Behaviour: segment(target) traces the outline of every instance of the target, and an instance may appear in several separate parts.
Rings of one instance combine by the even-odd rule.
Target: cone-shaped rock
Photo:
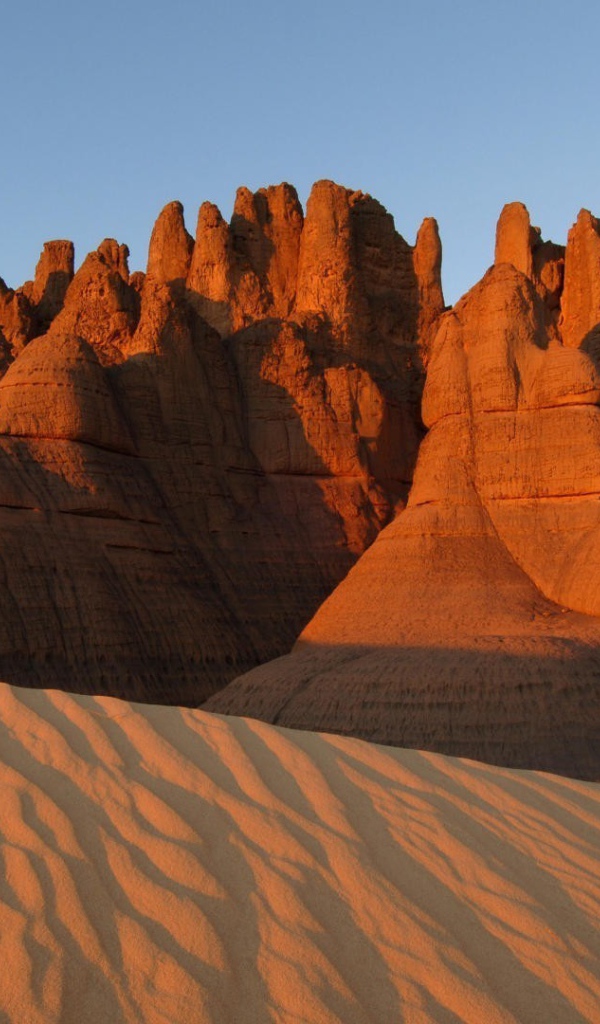
[[[147,274],[160,283],[167,283],[186,280],[189,270],[194,243],[193,239],[186,230],[183,215],[183,206],[179,201],[173,201],[165,206],[156,221],[150,240],[148,258]]]
[[[198,218],[196,237],[187,284],[194,297],[198,311],[209,324],[221,334],[229,334],[232,327],[232,314],[229,302],[232,288],[232,253],[229,226],[215,205],[207,202],[200,207]]]
[[[563,285],[564,258],[565,252],[564,247],[542,239],[540,229],[531,226],[529,214],[526,207],[522,203],[514,202],[503,207],[497,226],[496,237],[495,264],[509,263],[530,279],[545,302],[549,310],[557,312]]]
[[[33,340],[0,381],[0,434],[29,438],[50,438],[84,442],[119,451],[133,453],[133,445],[124,421],[117,407],[108,378],[92,347],[78,337],[68,335],[57,339],[45,336]]]
[[[545,302],[526,276],[503,260],[443,319],[434,343],[423,402],[424,418],[431,428],[422,445],[408,506],[380,536],[307,626],[293,654],[238,679],[207,703],[208,710],[266,718],[281,725],[352,733],[376,741],[437,750],[513,766],[529,766],[600,779],[599,732],[595,683],[600,667],[600,538],[600,375],[591,357],[561,345]]]
[[[499,218],[496,231],[495,264],[509,263],[528,277],[532,277],[533,266],[532,249],[536,236],[531,226],[529,214],[526,207],[521,202],[514,202],[504,206]]]
[[[423,220],[418,232],[413,253],[413,263],[419,291],[419,312],[418,335],[426,359],[432,338],[431,333],[439,317],[444,310],[444,301],[441,276],[442,258],[442,248],[437,221],[432,216]]]

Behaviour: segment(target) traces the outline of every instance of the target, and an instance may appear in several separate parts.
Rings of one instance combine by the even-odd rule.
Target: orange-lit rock
[[[262,718],[281,725],[348,733],[379,742],[441,751],[517,767],[532,767],[600,779],[597,683],[600,659],[600,370],[593,349],[575,348],[561,339],[555,309],[535,278],[535,260],[526,261],[526,210],[518,209],[516,236],[505,234],[508,217],[499,231],[500,261],[440,322],[429,360],[422,415],[429,432],[422,443],[408,506],[380,535],[303,631],[293,653],[234,681],[205,705],[207,709]],[[600,282],[600,267],[587,257],[582,272]],[[587,305],[586,337],[594,330],[594,316]],[[580,230],[593,251],[588,218]]]
[[[167,283],[186,280],[189,270],[194,241],[185,228],[182,204],[176,201],[167,204],[157,220],[150,239],[147,273],[157,281]]]
[[[417,235],[413,256],[413,264],[419,291],[419,318],[418,333],[424,361],[428,358],[432,335],[439,317],[444,310],[444,301],[441,280],[442,248],[437,222],[433,217],[427,217],[422,223]]]
[[[195,242],[187,284],[199,314],[213,327],[222,334],[228,334],[232,328],[232,312],[230,307],[233,254],[232,253],[228,225],[214,204],[205,202],[199,210]]]
[[[262,189],[253,194],[247,188],[240,188],[237,193],[230,228],[230,235],[233,255],[232,292],[234,326],[239,328],[268,316],[286,317],[290,314],[296,293],[300,239],[303,227],[303,216],[296,192],[290,185],[285,183],[279,186]]]
[[[565,344],[571,347],[578,347],[585,343],[592,343],[591,335],[600,321],[600,222],[588,210],[581,210],[576,223],[569,233],[565,257],[565,273],[564,290],[561,307],[561,332]]]
[[[532,278],[533,262],[532,250],[537,238],[537,234],[531,226],[528,210],[521,202],[515,202],[506,205],[501,212],[496,231],[495,264],[510,263],[527,277]]]
[[[74,247],[72,242],[65,240],[57,240],[45,243],[36,270],[30,296],[32,302],[36,308],[36,316],[40,332],[47,328],[63,306],[66,293],[74,273]]]
[[[94,348],[102,362],[109,363],[120,361],[120,348],[134,332],[139,315],[139,298],[135,288],[129,285],[128,248],[112,239],[105,239],[96,251],[88,255],[74,277],[67,291],[62,309],[49,328],[49,333],[54,337],[69,335],[79,335]]]
[[[4,372],[16,356],[20,352],[35,333],[35,311],[29,298],[23,289],[16,291],[7,287],[4,281],[0,277],[0,372]]]
[[[0,559],[5,546],[8,578],[0,597],[0,677],[17,682],[107,691],[144,699],[197,703],[233,676],[290,648],[298,632],[407,495],[421,435],[422,339],[440,310],[439,243],[431,226],[420,241],[420,257],[395,231],[392,219],[373,199],[329,183],[317,185],[306,225],[294,188],[285,184],[253,192],[240,188],[230,225],[210,203],[201,206],[195,243],[187,233],[180,203],[169,203],[158,217],[151,239],[146,274],[129,273],[127,247],[109,238],[83,261],[47,324],[40,313],[54,270],[71,260],[69,243],[47,247],[33,285],[0,294],[0,321],[7,372],[0,382]],[[353,282],[343,310],[323,292],[307,298],[309,275],[321,273],[323,260]],[[327,212],[331,203],[348,219],[348,244],[342,253]],[[300,268],[305,231],[310,236]],[[296,301],[302,288],[308,305]]]
[[[109,238],[86,258],[62,297],[47,287],[55,267],[69,275],[69,245],[48,250],[34,282],[16,291],[0,286],[0,555],[6,582],[0,593],[0,678],[15,682],[100,690],[159,701],[201,702],[234,676],[241,677],[206,706],[309,728],[348,731],[373,739],[595,777],[600,771],[593,682],[599,667],[600,563],[600,377],[595,342],[600,315],[597,221],[583,213],[569,238],[563,289],[563,251],[531,228],[526,208],[512,203],[500,216],[495,267],[451,310],[444,311],[437,224],[427,217],[412,247],[396,232],[392,217],[370,196],[324,181],[314,185],[305,217],[291,185],[238,193],[230,225],[210,203],[201,206],[195,243],[190,240],[178,202],[164,208],[153,231],[146,274],[129,274],[127,247]],[[246,670],[286,652],[302,631],[295,654],[244,676]],[[359,562],[319,611],[314,613],[359,557]],[[367,550],[394,512],[407,506]]]
[[[0,381],[0,435],[25,438],[60,439],[83,442],[103,448],[134,454],[134,448],[124,419],[118,409],[109,378],[104,372],[94,349],[79,337],[66,335],[59,338],[44,336],[33,340]]]
[[[509,203],[503,208],[498,222],[496,234],[495,264],[509,263],[531,280],[550,310],[556,311],[560,303],[564,274],[565,248],[548,241],[542,241],[540,229],[531,226],[529,214],[525,206],[521,202]]]

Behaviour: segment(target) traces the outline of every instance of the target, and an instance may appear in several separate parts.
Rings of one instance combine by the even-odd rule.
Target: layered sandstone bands
[[[33,282],[16,291],[0,287],[0,554],[5,580],[0,607],[0,676],[12,681],[191,703],[295,726],[353,733],[370,739],[590,777],[598,777],[599,561],[599,414],[600,234],[597,219],[583,210],[564,247],[543,240],[522,204],[509,204],[498,222],[495,266],[452,310],[444,311],[440,280],[441,249],[436,223],[426,218],[413,248],[396,232],[391,216],[370,196],[319,181],[304,212],[291,185],[239,192],[230,224],[210,203],[200,208],[195,240],[188,234],[179,202],[165,207],[153,230],[146,274],[129,272],[127,248],[108,238],[73,275],[72,246],[63,242],[47,244]],[[247,669],[288,651],[306,623],[361,555],[359,562],[310,622],[292,656],[245,675]],[[400,513],[365,554],[396,508]]]
[[[289,649],[298,632],[407,495],[422,433],[420,399],[431,326],[442,311],[439,241],[434,222],[427,221],[413,250],[395,231],[392,219],[371,197],[323,181],[314,188],[305,216],[292,186],[239,191],[230,225],[209,203],[201,206],[195,241],[186,230],[181,203],[170,203],[160,214],[152,234],[146,274],[129,272],[127,247],[107,238],[73,275],[73,246],[65,241],[46,244],[33,281],[16,291],[0,289],[0,335],[3,376],[0,384],[0,552],[7,579],[0,604],[0,677],[16,682],[115,693],[143,699],[197,703],[237,673]]]
[[[600,283],[600,266],[596,255],[597,221],[584,211],[570,235],[565,256],[531,228],[526,208],[514,203],[504,211],[499,224],[495,267],[441,320],[432,348],[423,400],[423,418],[429,430],[421,448],[408,506],[382,533],[305,629],[293,653],[234,682],[205,705],[227,713],[254,715],[279,724],[355,734],[374,741],[438,750],[513,766],[531,766],[599,779],[600,705],[596,681],[600,670],[600,374],[593,342],[600,315],[594,306],[594,282]]]

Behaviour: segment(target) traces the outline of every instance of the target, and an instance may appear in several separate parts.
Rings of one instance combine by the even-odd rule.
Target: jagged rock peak
[[[564,290],[561,306],[561,331],[564,344],[573,347],[581,346],[600,322],[600,221],[586,209],[582,209],[569,233],[565,257],[565,273]]]
[[[187,282],[188,289],[194,293],[199,312],[220,334],[228,334],[231,328],[231,314],[229,303],[231,284],[231,266],[232,262],[229,226],[216,205],[205,201],[199,209],[195,242]]]
[[[37,307],[36,311],[39,321],[48,326],[62,308],[67,290],[74,274],[74,244],[68,240],[53,240],[45,243],[37,265],[30,295],[32,303]]]
[[[550,311],[558,311],[563,284],[565,247],[542,239],[540,228],[531,226],[529,213],[525,205],[519,202],[513,202],[504,206],[498,221],[496,234],[495,265],[506,263],[513,266],[531,280]]]
[[[129,279],[129,269],[128,265],[129,253],[129,247],[125,244],[119,244],[115,239],[109,238],[105,238],[98,247],[97,252],[100,257],[109,267],[117,272],[126,283]]]
[[[172,201],[165,206],[157,219],[150,239],[147,270],[148,276],[161,283],[169,283],[187,279],[195,241],[185,228],[183,205],[178,201]]]
[[[303,210],[296,190],[294,186],[287,182],[283,182],[278,185],[259,189],[257,193],[266,196],[268,208],[273,216],[279,215],[282,218],[287,217],[292,220],[298,218],[303,221]]]
[[[442,247],[438,224],[435,218],[429,216],[423,220],[418,232],[413,252],[413,261],[414,271],[418,282],[420,306],[418,333],[420,337],[425,359],[427,360],[434,326],[445,308],[441,276],[442,260]]]
[[[291,655],[236,680],[204,706],[212,712],[274,720],[280,726],[357,734],[366,739],[500,763],[600,778],[596,717],[592,713],[599,665],[600,611],[599,553],[600,549],[600,375],[596,361],[586,351],[563,346],[535,283],[510,262],[502,261],[442,319],[432,347],[423,402],[423,420],[431,428],[422,443],[407,506],[380,535],[305,628]],[[595,224],[584,218],[574,237],[592,248],[596,243]]]
[[[422,267],[424,272],[434,273],[438,274],[441,268],[442,250],[438,221],[432,216],[424,218],[418,231],[415,246],[415,254],[416,260]]]
[[[540,236],[539,229],[532,228],[529,213],[525,205],[520,202],[512,202],[503,207],[497,224],[495,252],[495,264],[509,263],[528,277],[532,278],[533,268],[533,248]]]
[[[96,251],[90,253],[76,272],[67,293],[63,309],[53,320],[48,332],[56,338],[71,334],[82,338],[96,349],[103,361],[112,362],[120,358],[120,351],[134,330],[139,316],[139,299],[137,291],[129,285],[128,259],[129,251],[127,245],[120,245],[113,239],[105,239]]]
[[[266,223],[268,208],[265,191],[253,193],[247,186],[242,186],[237,189],[236,194],[231,224],[233,226],[237,218],[243,219],[250,223],[255,223],[262,226]]]
[[[238,189],[230,225],[225,221],[217,207],[206,202],[200,208],[195,246],[187,286],[194,295],[197,306],[202,316],[223,335],[268,317],[285,317],[290,313],[295,299],[300,241],[303,224],[303,214],[296,192],[288,183],[252,192],[246,186]]]
[[[351,208],[362,199],[371,199],[326,179],[314,183],[307,203],[306,214],[300,248],[296,308],[301,311],[321,311],[333,321],[343,321],[355,310],[359,298],[355,270],[355,257],[351,213]]]
[[[295,189],[287,183],[260,189],[253,193],[244,186],[237,190],[231,225],[233,243],[236,253],[247,260],[251,269],[268,289],[270,283],[263,280],[270,272],[274,264],[289,263],[290,246],[293,252],[292,261],[296,270],[299,239],[303,224],[303,212]],[[277,304],[281,298],[281,286],[285,292],[285,281],[279,281],[279,287],[275,283],[273,299]]]

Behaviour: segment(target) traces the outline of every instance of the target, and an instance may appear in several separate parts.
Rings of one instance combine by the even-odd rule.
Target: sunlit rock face
[[[0,678],[13,682],[109,693],[150,700],[197,703],[238,673],[287,651],[308,619],[407,497],[423,430],[420,403],[432,331],[443,309],[440,276],[441,251],[435,221],[426,220],[413,249],[395,230],[391,216],[371,197],[328,182],[316,183],[305,214],[291,185],[239,191],[229,225],[212,204],[201,206],[195,240],[186,230],[181,203],[168,203],[152,231],[146,274],[130,273],[127,246],[106,238],[74,274],[73,246],[63,241],[46,243],[33,280],[17,291],[0,286],[0,552],[4,583],[0,591]]]
[[[351,733],[382,742],[439,750],[514,766],[530,766],[600,779],[600,422],[600,375],[596,342],[600,311],[594,304],[600,278],[598,222],[584,211],[570,234],[566,252],[542,240],[523,205],[513,203],[502,212],[498,228],[495,266],[438,324],[429,359],[421,412],[428,431],[421,447],[407,508],[385,529],[304,630],[293,654],[235,681],[205,705],[208,709],[260,717],[279,724]]]

